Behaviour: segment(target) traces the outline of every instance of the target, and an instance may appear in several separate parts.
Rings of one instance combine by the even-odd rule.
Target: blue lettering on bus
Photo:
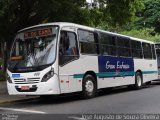
[[[133,76],[134,74],[134,65],[133,58],[126,58],[120,57],[104,56],[99,56],[98,59],[99,70],[99,74],[98,76],[103,78],[106,77],[113,77],[128,76]]]

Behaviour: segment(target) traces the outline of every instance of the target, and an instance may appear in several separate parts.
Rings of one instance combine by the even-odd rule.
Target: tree
[[[23,28],[37,24],[48,22],[61,21],[67,21],[74,22],[76,15],[77,17],[76,12],[85,4],[85,0],[46,0],[48,1],[40,0],[2,0],[4,1],[0,1],[0,33],[1,37],[0,40],[5,39],[5,41],[9,41],[11,40],[10,37],[13,39],[14,34],[19,30]],[[9,38],[6,37],[8,36]],[[5,31],[4,29],[5,27]]]
[[[140,18],[139,23],[142,23],[139,25],[149,28],[154,28],[155,32],[159,32],[160,34],[160,11],[159,13],[160,9],[160,0],[146,0],[144,1],[145,9],[144,9],[139,13],[141,13],[140,16],[141,14]]]
[[[111,26],[116,27],[114,28],[121,27],[129,22],[132,22],[135,18],[135,14],[144,7],[143,4],[143,0],[106,0],[106,12],[110,18],[110,22]]]
[[[42,23],[48,22],[61,21],[74,22],[74,21],[76,17],[76,12],[79,11],[82,6],[84,6],[85,2],[85,0],[47,0],[48,1],[42,0],[1,0],[0,3],[0,42],[2,43],[2,47],[0,48],[4,48],[5,44],[4,45],[5,41],[7,44],[8,42],[6,51],[3,49],[1,50],[3,54],[4,61],[6,62],[7,60],[7,53],[9,53],[11,46],[12,41],[13,43],[15,33],[19,30],[26,27]]]
[[[26,27],[42,23],[51,22],[58,22],[56,21],[65,22],[72,22],[101,28],[106,29],[113,28],[113,30],[116,30],[127,23],[133,20],[134,17],[136,12],[143,7],[142,0],[93,0],[96,5],[97,6],[92,7],[92,9],[87,8],[86,1],[87,0],[31,0],[1,0],[0,3],[0,40],[3,44],[5,42],[9,43],[7,47],[7,48],[11,48],[11,43],[13,42],[15,33],[19,30]]]

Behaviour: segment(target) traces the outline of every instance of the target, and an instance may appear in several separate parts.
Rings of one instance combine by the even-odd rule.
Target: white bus
[[[160,79],[160,43],[156,43],[155,46],[157,58],[158,70],[158,79]]]
[[[34,26],[20,30],[17,34],[14,41],[10,55],[10,58],[8,62],[7,77],[7,83],[8,91],[10,95],[57,95],[66,93],[81,92],[85,98],[91,98],[95,96],[97,89],[127,85],[133,85],[136,89],[140,89],[143,83],[147,83],[158,78],[158,72],[156,55],[155,48],[155,44],[152,42],[118,34],[101,30],[85,26],[75,24],[71,23],[65,23],[60,22],[56,23],[51,23]]]

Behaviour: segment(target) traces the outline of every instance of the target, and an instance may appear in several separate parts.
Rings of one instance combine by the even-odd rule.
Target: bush
[[[143,39],[155,42],[160,42],[160,34],[155,34],[153,33],[153,29],[140,29],[142,30],[138,30],[124,31],[119,33],[125,35],[126,35],[134,37]]]

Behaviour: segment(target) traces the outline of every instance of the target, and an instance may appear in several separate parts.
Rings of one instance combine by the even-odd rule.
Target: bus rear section
[[[157,65],[158,69],[158,79],[160,79],[160,43],[156,43],[156,51],[157,57],[157,61],[158,67]]]

